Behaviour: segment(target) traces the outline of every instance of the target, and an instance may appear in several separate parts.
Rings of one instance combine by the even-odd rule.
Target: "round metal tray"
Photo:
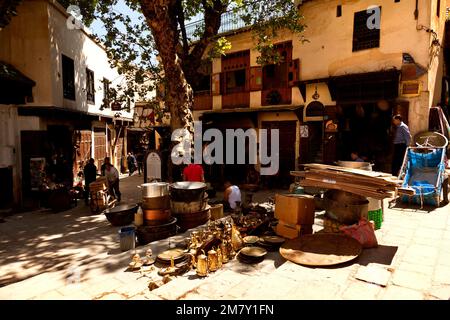
[[[316,234],[312,235],[306,235],[296,239],[286,241],[280,248],[280,254],[286,259],[298,264],[310,266],[328,266],[340,264],[351,261],[359,256],[362,251],[362,246],[358,241],[348,236],[336,234]]]

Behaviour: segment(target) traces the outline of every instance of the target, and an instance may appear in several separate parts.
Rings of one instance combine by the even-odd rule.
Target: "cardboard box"
[[[275,217],[289,224],[310,225],[314,224],[315,212],[315,204],[314,197],[309,195],[291,194],[276,194],[275,201]]]
[[[314,233],[313,232],[312,225],[306,224],[305,225],[293,224],[286,223],[285,221],[279,221],[275,229],[276,234],[282,237],[289,239],[293,239],[303,235],[310,234]]]

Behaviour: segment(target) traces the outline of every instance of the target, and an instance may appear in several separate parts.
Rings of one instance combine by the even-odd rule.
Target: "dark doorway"
[[[391,146],[391,129],[392,107],[382,110],[378,108],[376,103],[363,103],[352,105],[346,105],[342,107],[342,113],[339,117],[339,131],[337,160],[351,160],[350,156],[351,152],[356,151],[363,159],[374,163],[374,170],[386,172],[390,172]]]
[[[269,154],[271,154],[271,147],[270,143],[271,139],[270,130],[275,129],[279,129],[279,170],[277,174],[273,176],[263,176],[262,178],[266,183],[269,188],[288,188],[291,183],[292,183],[293,179],[290,174],[290,171],[295,170],[295,155],[296,133],[296,121],[262,121],[262,129],[268,129],[268,146]]]
[[[0,182],[1,180],[0,187],[0,209],[4,209],[9,208],[12,206],[13,202],[13,169],[8,167],[9,168],[0,168]]]

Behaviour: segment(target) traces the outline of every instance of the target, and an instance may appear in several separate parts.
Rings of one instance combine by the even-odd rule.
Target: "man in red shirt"
[[[183,179],[184,181],[197,182],[204,182],[204,172],[202,166],[199,164],[190,164],[184,168],[183,173]]]

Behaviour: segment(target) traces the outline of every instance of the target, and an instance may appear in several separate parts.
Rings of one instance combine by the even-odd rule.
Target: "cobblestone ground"
[[[55,214],[43,211],[27,212],[8,217],[0,225],[0,299],[244,299],[445,299],[450,299],[450,205],[433,210],[414,208],[385,208],[385,220],[381,229],[376,231],[379,247],[374,249],[365,249],[357,260],[334,268],[311,268],[300,266],[285,260],[277,253],[270,253],[262,263],[254,266],[240,264],[237,260],[231,261],[220,270],[201,280],[192,271],[171,281],[158,289],[151,291],[147,288],[150,279],[159,280],[155,270],[138,273],[125,271],[133,251],[120,253],[117,232],[119,228],[111,226],[103,215],[91,215],[88,207],[81,201],[75,209]],[[124,203],[138,201],[141,192],[136,187],[143,179],[136,175],[121,181]],[[168,248],[168,240],[162,240],[143,247],[138,247],[136,251],[142,255],[149,246],[155,254]],[[384,283],[384,286],[359,280],[359,275],[371,269],[369,282]],[[261,200],[273,195],[275,191],[256,194],[255,200]],[[322,221],[318,212],[314,229],[320,231]],[[188,233],[174,237],[174,242],[182,242]],[[384,277],[383,281],[375,280]]]

